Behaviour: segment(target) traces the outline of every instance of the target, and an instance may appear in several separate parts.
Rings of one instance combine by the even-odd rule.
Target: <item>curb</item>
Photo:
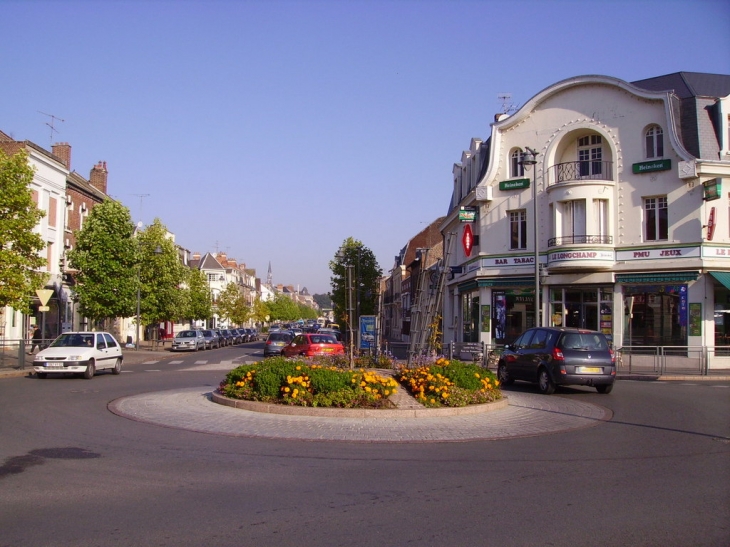
[[[509,404],[508,398],[504,396],[500,399],[494,402],[476,405],[469,405],[465,407],[402,409],[352,409],[308,407],[232,399],[213,391],[211,395],[211,400],[218,404],[244,410],[269,414],[337,418],[427,418],[470,415],[494,411],[506,408]]]

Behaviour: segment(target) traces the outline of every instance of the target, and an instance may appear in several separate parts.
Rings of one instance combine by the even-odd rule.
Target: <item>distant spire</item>
[[[267,277],[267,286],[272,287],[273,283],[272,271],[271,262],[269,261]]]

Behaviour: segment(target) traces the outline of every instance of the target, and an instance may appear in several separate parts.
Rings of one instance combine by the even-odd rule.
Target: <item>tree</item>
[[[185,318],[191,320],[205,320],[212,316],[213,309],[210,291],[205,274],[202,270],[195,269],[191,269],[186,272],[186,280],[187,290],[183,292],[187,295],[185,303],[186,307]]]
[[[138,251],[136,242],[133,237],[134,229],[129,210],[121,204],[110,198],[92,208],[84,223],[83,228],[76,233],[76,247],[68,252],[68,257],[71,268],[77,270],[75,291],[81,315],[97,322],[116,317],[129,317],[135,314],[137,293]]]
[[[253,304],[253,309],[251,310],[250,317],[255,323],[260,324],[266,322],[270,319],[271,313],[267,302],[261,300],[260,296],[257,296]]]
[[[137,235],[139,247],[139,261],[141,304],[141,315],[143,324],[152,324],[180,319],[185,319],[185,300],[181,288],[185,280],[185,267],[181,262],[175,244],[169,237],[167,229],[157,217],[151,225]]]
[[[382,275],[382,270],[378,265],[373,252],[359,241],[349,237],[343,243],[335,257],[330,263],[332,291],[330,295],[337,320],[348,325],[348,332],[350,328],[349,312],[351,302],[353,322],[352,328],[356,329],[359,323],[359,315],[375,315],[377,311],[379,288],[379,281]],[[350,279],[348,284],[348,269]]]
[[[273,300],[268,301],[267,304],[270,311],[270,321],[292,321],[299,318],[299,309],[292,299],[282,294],[276,294]]]
[[[246,321],[249,315],[250,311],[246,304],[245,299],[238,286],[234,283],[228,283],[219,296],[218,301],[218,314],[227,321],[239,325]]]
[[[47,276],[39,271],[47,262],[37,254],[46,246],[41,235],[34,230],[44,213],[38,209],[33,201],[30,187],[34,174],[33,169],[28,162],[28,156],[24,150],[9,157],[0,149],[0,308],[10,306],[25,313],[30,313],[30,303],[33,293],[44,286]]]

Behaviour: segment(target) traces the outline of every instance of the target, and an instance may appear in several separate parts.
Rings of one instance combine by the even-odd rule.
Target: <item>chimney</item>
[[[194,252],[193,255],[193,260],[200,260],[201,256],[199,252]]]
[[[97,189],[105,194],[107,193],[107,178],[108,174],[106,162],[104,161],[99,161],[92,169],[90,173],[89,182]]]
[[[57,143],[52,145],[52,153],[62,161],[62,162],[69,171],[71,170],[71,145],[65,142],[63,143]]]

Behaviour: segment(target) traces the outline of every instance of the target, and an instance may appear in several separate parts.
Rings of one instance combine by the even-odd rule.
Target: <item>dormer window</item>
[[[519,149],[516,149],[511,152],[510,159],[510,178],[519,178],[524,177],[524,169],[522,164],[520,163],[522,159],[523,155],[523,151]]]
[[[664,156],[663,139],[663,131],[661,127],[657,126],[651,126],[646,132],[645,137],[646,157],[647,159],[660,158]]]

